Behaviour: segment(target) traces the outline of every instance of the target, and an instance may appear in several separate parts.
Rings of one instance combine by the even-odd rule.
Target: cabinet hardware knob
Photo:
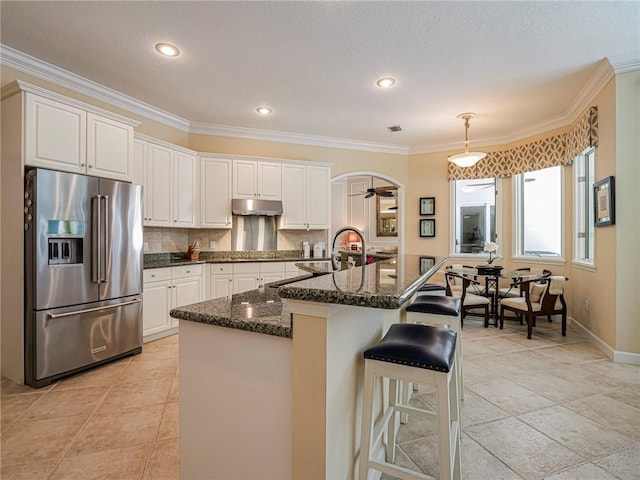
[[[88,165],[88,168],[93,168],[93,165]]]

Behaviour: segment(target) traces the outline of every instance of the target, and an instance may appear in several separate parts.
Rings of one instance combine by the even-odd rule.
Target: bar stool
[[[406,321],[410,323],[432,324],[445,326],[453,330],[457,333],[459,341],[455,351],[458,385],[458,389],[461,400],[464,400],[463,349],[461,333],[462,326],[461,317],[461,303],[460,299],[452,297],[435,295],[422,295],[417,297],[413,303],[406,308]]]
[[[361,441],[359,460],[359,480],[366,480],[370,468],[406,479],[431,479],[432,477],[394,464],[398,413],[410,413],[426,415],[437,415],[437,426],[440,480],[461,479],[460,430],[459,403],[455,363],[456,332],[447,328],[417,324],[403,323],[392,325],[382,340],[364,352],[365,363]],[[398,381],[433,385],[437,392],[436,412],[420,409],[400,402],[398,396]],[[372,416],[375,377],[389,377],[389,404],[379,422],[375,422]],[[387,429],[386,461],[377,461],[369,457]]]

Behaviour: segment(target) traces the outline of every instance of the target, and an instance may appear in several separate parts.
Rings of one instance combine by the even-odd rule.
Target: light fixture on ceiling
[[[464,153],[454,155],[449,157],[448,161],[452,162],[460,167],[471,167],[486,156],[486,153],[478,152],[469,152],[469,142],[468,138],[469,120],[476,115],[472,113],[464,113],[457,116],[457,118],[465,119],[465,130]]]
[[[154,46],[157,52],[164,56],[171,57],[177,57],[180,53],[179,49],[173,45],[168,43],[159,43]]]
[[[257,108],[256,107],[256,112],[260,114],[261,115],[265,115],[263,116],[269,115],[272,113],[272,109],[266,106],[261,106]]]
[[[390,88],[395,85],[396,81],[394,78],[390,77],[384,77],[377,80],[376,84],[378,87],[386,89],[386,88]]]

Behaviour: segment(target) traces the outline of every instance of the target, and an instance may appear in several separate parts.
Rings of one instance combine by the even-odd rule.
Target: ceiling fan
[[[371,187],[366,189],[365,191],[349,195],[350,196],[364,195],[364,199],[373,197],[375,195],[382,197],[394,197],[396,189],[389,189],[389,187],[374,187],[374,178],[372,175],[371,180]]]

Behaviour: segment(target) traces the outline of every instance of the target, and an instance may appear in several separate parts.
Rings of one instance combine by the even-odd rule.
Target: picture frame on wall
[[[611,225],[615,225],[615,184],[613,175],[594,183],[593,187],[594,213],[594,225],[597,227]]]
[[[421,217],[422,216],[435,215],[435,197],[421,197],[419,207]]]
[[[421,275],[425,274],[425,273],[435,266],[435,257],[421,256],[420,259],[420,263],[419,270]]]
[[[419,231],[420,233],[420,237],[435,237],[435,219],[420,219],[420,227]]]

